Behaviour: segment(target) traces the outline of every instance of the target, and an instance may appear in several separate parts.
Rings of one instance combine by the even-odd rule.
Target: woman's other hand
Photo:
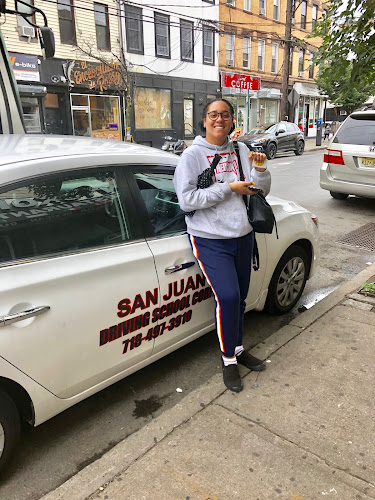
[[[242,195],[252,195],[257,194],[258,191],[252,191],[250,186],[254,186],[254,182],[238,181],[233,181],[235,182],[229,183],[229,187],[231,188],[232,192]]]
[[[262,172],[266,170],[266,166],[261,166],[266,163],[267,158],[265,154],[264,153],[256,152],[251,152],[250,151],[249,156],[250,165],[253,165],[253,161],[255,163],[254,166],[255,170],[259,171],[257,172]]]

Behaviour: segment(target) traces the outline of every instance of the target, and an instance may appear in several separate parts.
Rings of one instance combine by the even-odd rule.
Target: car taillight
[[[327,149],[324,154],[324,162],[328,163],[341,165],[345,165],[343,157],[342,151],[330,149]]]

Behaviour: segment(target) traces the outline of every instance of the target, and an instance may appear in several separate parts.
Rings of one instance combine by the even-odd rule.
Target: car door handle
[[[195,266],[195,262],[188,262],[183,264],[167,267],[165,270],[165,274],[171,274],[193,266],[194,264]]]
[[[23,311],[18,313],[11,314],[0,317],[0,327],[4,327],[13,323],[27,319],[31,317],[37,316],[46,312],[50,310],[50,306],[39,306],[41,307],[36,307],[32,309]]]

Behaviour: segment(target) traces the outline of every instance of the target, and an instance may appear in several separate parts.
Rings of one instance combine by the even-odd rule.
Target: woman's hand
[[[255,163],[254,167],[258,172],[262,172],[266,170],[266,168],[262,167],[262,166],[267,159],[266,155],[264,153],[256,152],[251,152],[250,151],[249,156],[250,165],[253,165],[253,160]]]
[[[229,187],[231,188],[232,192],[243,195],[252,195],[257,194],[258,191],[252,191],[250,186],[254,186],[254,182],[239,181],[235,181],[231,183],[229,183]]]

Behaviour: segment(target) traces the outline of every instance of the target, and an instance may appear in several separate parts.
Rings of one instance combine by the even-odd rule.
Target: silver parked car
[[[325,153],[320,173],[320,187],[329,191],[332,197],[336,199],[346,199],[350,194],[363,197],[375,198],[375,110],[353,112],[342,124],[334,136]]]

